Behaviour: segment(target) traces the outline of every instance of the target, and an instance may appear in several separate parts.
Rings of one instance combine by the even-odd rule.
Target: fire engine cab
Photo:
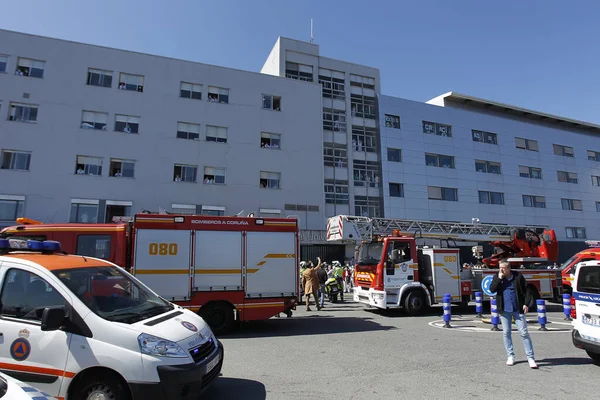
[[[485,299],[494,296],[488,289],[496,270],[488,268],[499,260],[496,256],[488,258],[476,269],[462,270],[458,248],[436,246],[418,245],[417,241],[431,239],[450,241],[503,243],[502,253],[515,268],[521,268],[534,298],[556,298],[561,292],[559,271],[538,266],[556,260],[557,246],[554,231],[537,227],[479,224],[433,222],[339,215],[328,219],[328,240],[360,244],[356,258],[354,278],[354,300],[381,309],[403,308],[412,315],[422,312],[425,308],[441,301],[445,294],[451,294],[453,303],[466,304],[472,299],[475,292],[481,290]],[[480,249],[475,245],[473,249],[476,256],[480,256]]]
[[[26,224],[5,228],[0,233],[2,237],[60,241],[66,252],[105,259],[124,267],[165,299],[198,313],[216,333],[223,333],[231,329],[235,321],[264,320],[281,313],[291,316],[297,302],[299,285],[298,238],[298,224],[295,218],[267,218],[161,214],[136,214],[132,221],[112,224],[42,224],[30,221]]]

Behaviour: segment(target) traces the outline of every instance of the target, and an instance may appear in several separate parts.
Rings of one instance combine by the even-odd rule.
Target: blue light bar
[[[28,250],[38,251],[42,251],[44,250],[44,246],[42,242],[41,241],[31,240],[27,240],[26,242]]]
[[[11,248],[10,247],[10,243],[8,239],[0,239],[0,250],[7,249]]]
[[[56,241],[47,240],[43,242],[43,245],[44,251],[52,251],[52,252],[61,250],[61,246],[60,242]]]

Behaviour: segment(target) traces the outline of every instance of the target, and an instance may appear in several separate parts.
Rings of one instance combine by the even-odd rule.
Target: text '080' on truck
[[[500,259],[507,259],[515,268],[519,268],[528,282],[529,289],[535,298],[556,299],[562,294],[561,270],[548,268],[557,261],[558,245],[554,231],[543,227],[513,226],[476,223],[433,222],[339,215],[328,219],[327,240],[359,245],[356,260],[354,279],[354,300],[372,307],[383,309],[404,308],[408,314],[414,315],[423,312],[427,307],[441,302],[445,294],[450,294],[453,302],[464,306],[475,297],[475,293],[481,291],[484,299],[488,299],[495,294],[488,290]],[[478,263],[472,268],[462,268],[457,242],[470,247]],[[479,243],[489,243],[497,249],[496,253],[487,258],[482,257],[483,248]],[[446,246],[430,244],[445,242]]]
[[[265,320],[281,313],[291,316],[297,304],[299,290],[298,223],[296,218],[256,218],[252,217],[158,214],[137,214],[132,218],[124,218],[123,222],[102,224],[67,223],[63,224],[42,224],[32,220],[25,220],[23,224],[5,228],[0,233],[0,237],[59,241],[66,252],[100,258],[113,262],[126,269],[165,299],[199,314],[217,335],[231,331],[236,321]]]

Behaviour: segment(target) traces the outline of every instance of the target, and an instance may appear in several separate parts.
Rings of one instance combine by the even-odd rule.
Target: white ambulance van
[[[575,347],[585,350],[589,356],[597,363],[600,364],[600,261],[586,261],[578,264],[573,283],[573,292],[572,296],[575,301],[574,319],[573,323],[572,340]]]
[[[123,269],[112,263],[99,259],[61,253],[59,242],[7,239],[0,239],[0,371],[60,399],[86,400],[187,399],[195,398],[211,384],[220,373],[223,361],[223,347],[206,323],[197,314],[166,301]]]

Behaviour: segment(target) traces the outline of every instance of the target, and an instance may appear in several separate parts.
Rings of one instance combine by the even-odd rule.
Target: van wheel
[[[201,308],[199,314],[205,321],[208,324],[215,335],[220,335],[229,332],[233,327],[235,322],[233,309],[230,304],[222,303],[218,303],[214,304],[210,304]]]
[[[101,372],[96,374],[90,374],[87,376],[78,384],[73,396],[75,399],[90,400],[129,400],[130,396],[118,378],[110,373]]]
[[[421,313],[426,307],[425,298],[423,294],[420,290],[414,290],[405,295],[404,302],[404,307],[408,315],[417,315]]]
[[[588,351],[586,351],[586,352],[591,359],[597,364],[600,364],[600,353],[595,353]]]

